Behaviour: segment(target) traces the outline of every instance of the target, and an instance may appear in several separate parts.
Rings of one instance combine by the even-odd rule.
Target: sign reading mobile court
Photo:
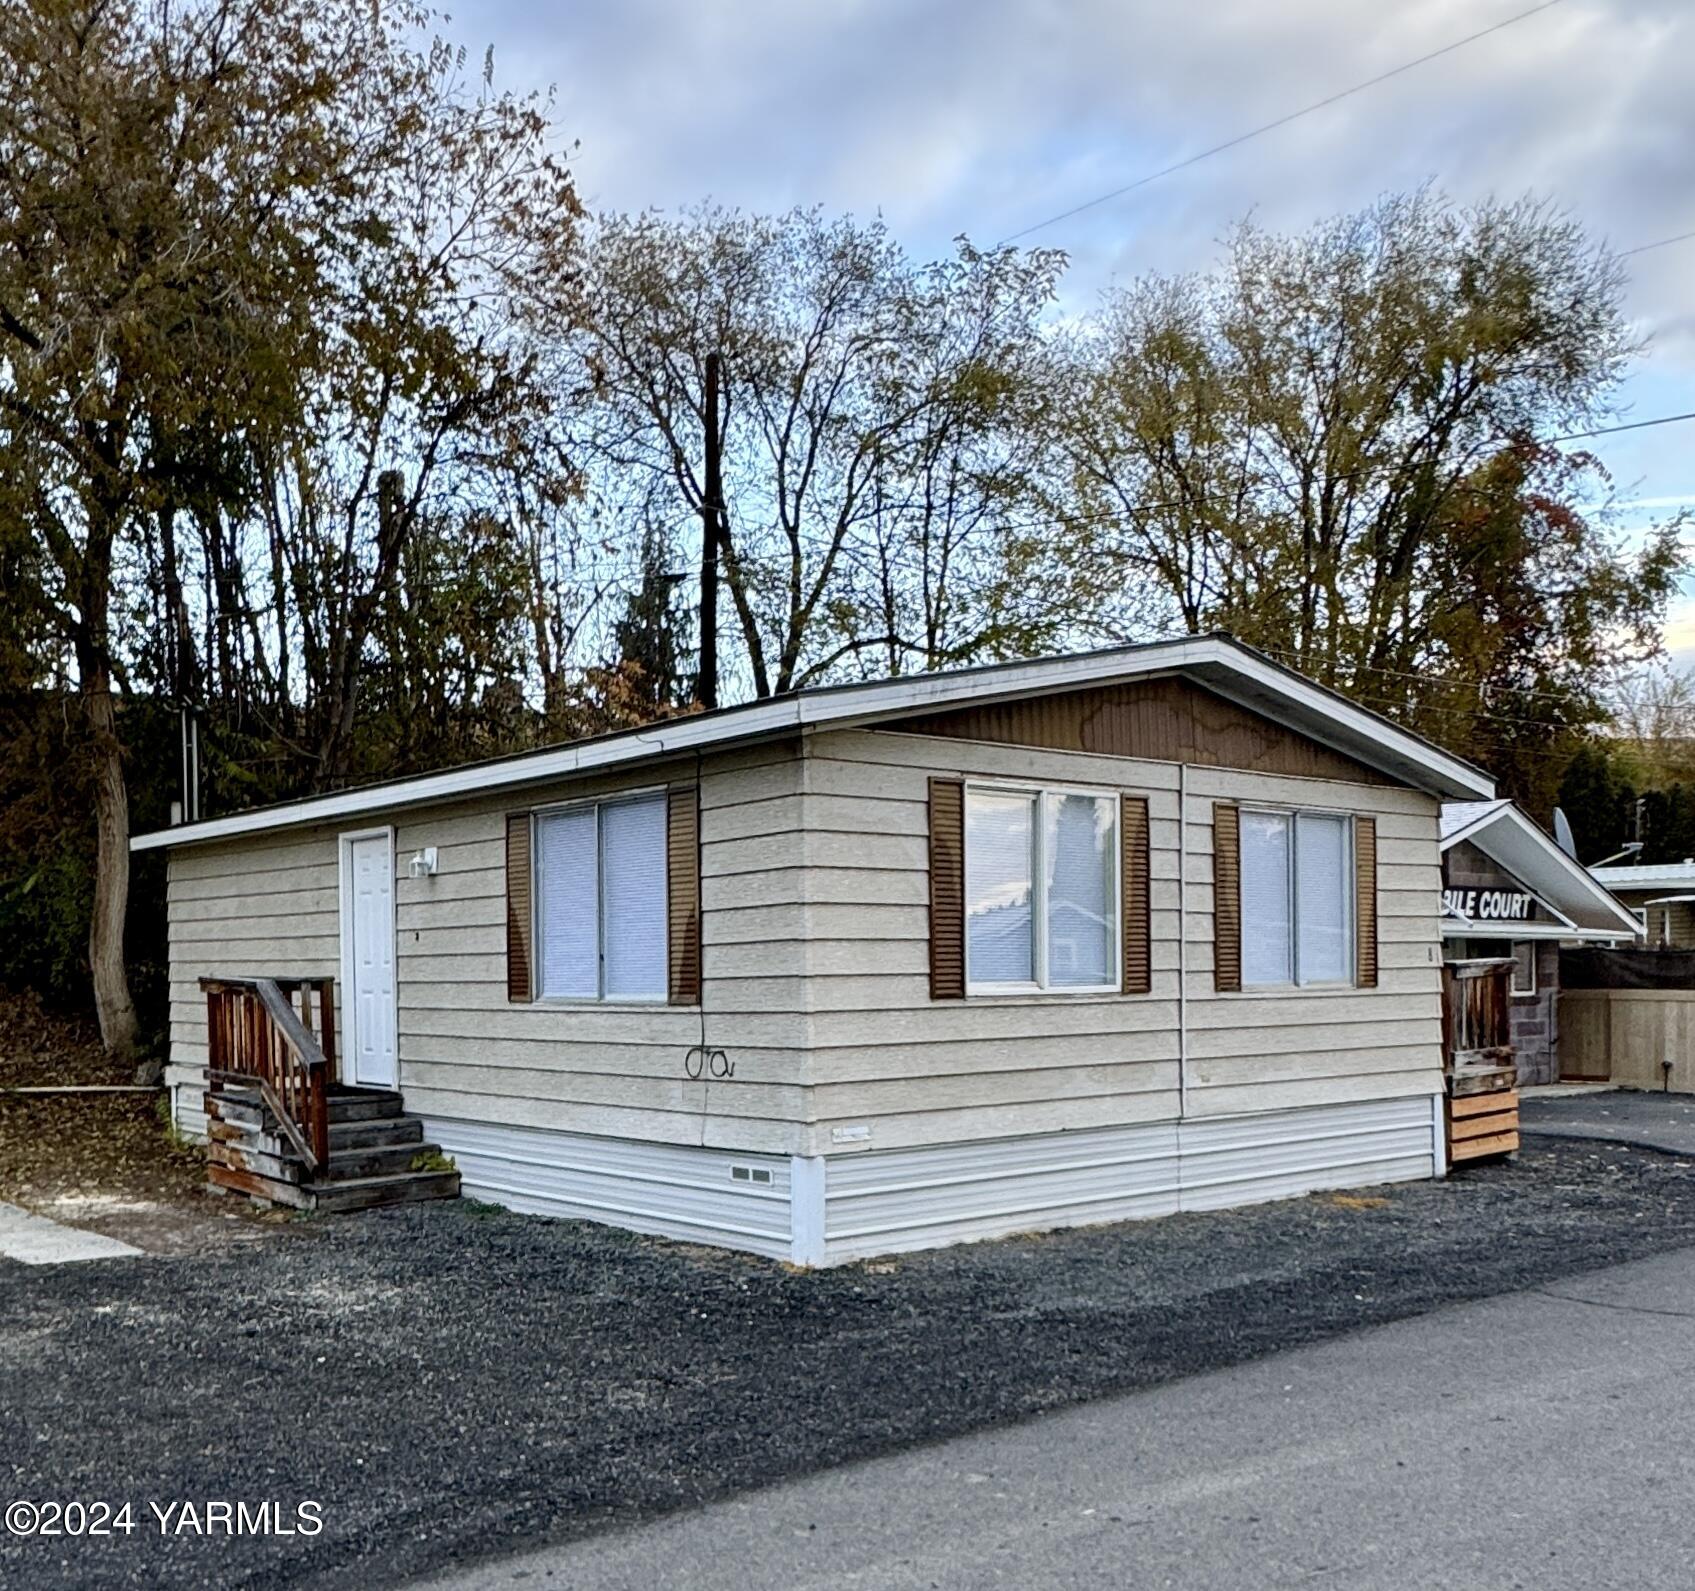
[[[1473,922],[1524,922],[1533,920],[1537,903],[1534,896],[1524,891],[1466,889],[1444,889],[1442,900],[1444,913],[1459,915]]]
[[[1442,905],[1444,916],[1456,916],[1477,925],[1526,923],[1559,920],[1536,895],[1468,842],[1462,842],[1444,854]]]

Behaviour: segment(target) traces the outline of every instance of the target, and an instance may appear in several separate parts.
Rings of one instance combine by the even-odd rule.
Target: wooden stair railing
[[[199,983],[208,1000],[208,1089],[215,1096],[230,1084],[254,1088],[310,1171],[326,1167],[330,1156],[328,1098],[336,1079],[334,1003],[334,979],[202,977]]]

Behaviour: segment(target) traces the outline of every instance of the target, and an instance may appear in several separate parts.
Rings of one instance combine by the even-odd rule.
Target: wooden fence
[[[1609,1081],[1620,1086],[1651,1089],[1669,1088],[1675,1092],[1695,1092],[1695,990],[1610,989],[1606,990],[1564,990],[1560,994],[1558,1010],[1560,1074],[1564,1081]]]

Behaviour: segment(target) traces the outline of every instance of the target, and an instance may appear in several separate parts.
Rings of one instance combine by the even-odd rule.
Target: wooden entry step
[[[1451,1096],[1445,1102],[1449,1165],[1512,1153],[1519,1148],[1519,1092],[1514,1086]]]
[[[208,1182],[214,1187],[289,1208],[332,1212],[458,1196],[460,1176],[435,1145],[425,1142],[422,1121],[405,1113],[399,1094],[388,1090],[336,1090],[328,1098],[330,1156],[327,1163],[314,1167],[304,1161],[258,1094],[228,1089],[204,1096],[208,1120]]]

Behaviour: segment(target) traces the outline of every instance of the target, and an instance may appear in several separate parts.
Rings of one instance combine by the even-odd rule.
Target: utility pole
[[[722,509],[719,402],[719,355],[714,351],[705,356],[704,430],[705,438],[703,495],[701,507],[702,541],[700,588],[700,629],[698,695],[701,705],[709,710],[718,706],[717,622],[719,527]]]

